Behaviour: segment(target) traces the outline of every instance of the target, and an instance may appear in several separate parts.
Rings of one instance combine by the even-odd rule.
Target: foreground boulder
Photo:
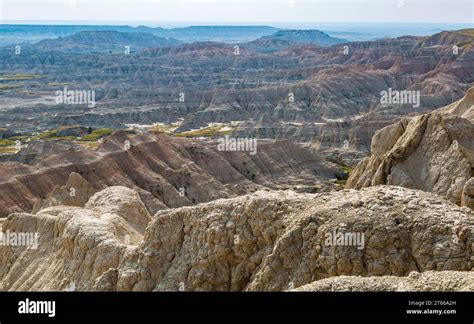
[[[18,213],[10,215],[2,224],[3,233],[38,233],[36,247],[31,244],[27,246],[0,246],[0,290],[25,291],[48,290],[90,290],[95,283],[96,278],[109,269],[118,266],[122,257],[128,249],[142,241],[145,227],[151,218],[136,192],[124,187],[110,187],[92,196],[84,208],[64,205],[48,207],[35,214]]]
[[[465,272],[449,271],[428,271],[423,273],[413,272],[407,277],[384,276],[380,277],[365,277],[343,276],[325,279],[302,286],[294,290],[303,292],[342,291],[376,292],[381,291],[390,291],[394,292],[399,291],[474,291],[474,271]]]

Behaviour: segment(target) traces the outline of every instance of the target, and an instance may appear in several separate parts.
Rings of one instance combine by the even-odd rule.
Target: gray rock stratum
[[[474,148],[474,88],[471,88],[462,99],[450,105],[431,113],[409,118],[404,118],[392,125],[386,127],[377,132],[373,138],[371,148],[372,155],[362,160],[352,172],[346,184],[346,188],[359,188],[383,184],[395,185],[437,193],[455,203],[474,208],[473,200],[474,196],[473,184]]]
[[[176,290],[199,291],[280,291],[298,287],[333,276],[407,276],[413,271],[473,271],[474,213],[468,208],[460,207],[431,193],[391,186],[378,186],[361,189],[318,194],[300,194],[289,191],[262,191],[231,199],[221,199],[207,203],[161,211],[151,218],[136,191],[122,187],[111,187],[97,193],[82,207],[72,206],[53,206],[40,210],[37,214],[13,213],[3,223],[3,232],[39,232],[39,244],[36,250],[19,246],[0,246],[0,290],[64,290],[71,286],[78,290],[125,291],[149,291]],[[326,241],[328,233],[364,233],[363,247],[331,245]]]

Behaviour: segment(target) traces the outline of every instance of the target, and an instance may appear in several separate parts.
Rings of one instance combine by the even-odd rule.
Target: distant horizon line
[[[149,28],[163,27],[163,25],[182,25],[188,27],[194,27],[217,26],[228,27],[237,26],[241,27],[245,26],[258,27],[273,27],[272,24],[300,25],[305,24],[336,25],[334,24],[343,25],[400,25],[470,25],[474,28],[474,22],[422,22],[418,23],[414,22],[332,22],[303,21],[297,22],[274,21],[270,22],[260,22],[256,21],[250,22],[233,21],[225,22],[197,21],[167,21],[155,22],[145,21],[141,22],[137,21],[103,21],[81,20],[76,21],[50,20],[1,20],[0,25],[43,25],[74,26],[86,24],[86,25],[99,26],[117,26],[140,27],[151,27]]]

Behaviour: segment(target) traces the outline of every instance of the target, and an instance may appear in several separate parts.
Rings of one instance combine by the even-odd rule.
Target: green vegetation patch
[[[46,139],[50,138],[57,137],[57,130],[49,130],[51,131],[47,131],[33,137],[33,139]]]
[[[342,171],[343,171],[348,174],[350,174],[352,172],[353,168],[349,166],[343,165],[341,167]]]
[[[178,133],[174,136],[181,137],[212,137],[218,135],[230,135],[232,132],[232,130],[225,130],[223,129],[227,126],[223,125],[219,125],[215,126],[212,126],[204,128],[198,130],[188,131],[180,133]]]
[[[474,37],[474,29],[463,29],[455,32],[458,34],[460,34]]]
[[[58,129],[47,131],[33,137],[33,139],[54,140],[73,140],[92,141],[96,141],[103,137],[110,135],[115,131],[112,129],[106,128],[94,130],[90,130],[90,133],[79,136],[69,135],[63,135],[65,136],[59,135],[69,129],[74,130],[78,126],[66,126]]]
[[[0,147],[12,146],[16,144],[16,142],[11,140],[12,139],[0,139]]]
[[[17,149],[16,148],[11,146],[7,147],[4,147],[0,146],[0,154],[13,154],[17,152]]]
[[[75,85],[77,83],[65,82],[64,83],[58,82],[52,82],[48,83],[48,86],[55,87],[60,86],[64,87],[65,86]]]
[[[173,130],[179,126],[179,124],[169,124],[165,125],[155,125],[151,127],[148,129],[150,132],[161,133],[172,133]]]
[[[28,74],[16,74],[12,75],[0,75],[0,81],[13,81],[28,80],[47,77],[46,75]]]
[[[103,137],[111,135],[114,131],[113,129],[105,128],[101,129],[95,130],[89,134],[81,137],[81,140],[86,141],[96,141]]]

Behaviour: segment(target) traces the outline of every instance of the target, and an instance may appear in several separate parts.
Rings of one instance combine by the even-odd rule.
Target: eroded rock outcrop
[[[127,187],[137,191],[151,214],[163,209],[173,208],[205,202],[221,198],[229,198],[263,189],[284,189],[297,186],[306,187],[309,191],[318,189],[327,190],[335,186],[329,181],[342,174],[342,170],[335,164],[325,160],[318,154],[296,144],[286,141],[262,140],[258,142],[258,154],[252,155],[247,152],[224,152],[217,149],[217,141],[173,137],[163,134],[141,133],[133,136],[120,130],[108,138],[97,151],[89,150],[69,151],[51,155],[34,165],[26,165],[18,163],[2,163],[0,170],[0,218],[16,212],[25,212],[36,211],[42,206],[38,201],[44,199],[50,204],[56,204],[54,200],[62,201],[68,206],[80,196],[70,197],[71,184],[61,189],[56,186],[65,184],[71,173],[79,174],[96,190],[118,185]],[[130,143],[130,149],[124,149],[125,143]],[[81,205],[88,199],[82,199]]]
[[[435,112],[411,118],[405,118],[392,125],[386,127],[381,130],[373,137],[371,149],[372,155],[359,163],[350,176],[345,187],[358,189],[364,187],[384,184],[401,186],[436,193],[459,205],[472,206],[472,181],[474,161],[474,88],[471,88],[464,98]]]
[[[352,190],[318,195],[259,192],[253,195],[163,212],[149,225],[143,244],[127,255],[113,276],[116,290],[220,290],[284,290],[291,286],[295,287],[328,277],[342,275],[360,275],[364,276],[385,275],[406,276],[412,271],[443,270],[457,270],[468,271],[472,269],[473,213],[465,208],[459,208],[428,193],[400,188],[383,186],[356,191]],[[334,230],[342,232],[362,232],[365,237],[365,246],[360,250],[353,246],[326,246],[326,234]]]
[[[399,291],[474,291],[474,271],[465,272],[449,271],[428,271],[423,273],[413,272],[406,277],[385,276],[379,277],[365,277],[343,276],[325,279],[302,286],[293,291],[309,292],[314,291],[356,291],[367,292],[390,291],[394,292]]]
[[[38,233],[37,249],[32,246],[0,246],[0,290],[90,290],[98,277],[111,268],[117,267],[126,251],[142,241],[145,227],[151,218],[136,192],[124,187],[110,187],[94,195],[84,208],[69,206],[54,206],[43,209],[36,214],[16,213],[4,220],[2,228],[3,232],[22,233]]]
[[[462,194],[462,199],[461,203],[463,207],[464,206],[474,209],[474,177],[471,178],[465,183]]]
[[[82,176],[74,172],[69,175],[68,181],[65,186],[56,186],[46,199],[38,201],[35,204],[32,212],[35,213],[40,210],[48,207],[62,205],[83,207],[93,195],[96,191]]]
[[[3,232],[37,232],[39,236],[38,249],[22,247],[0,246],[0,290],[65,290],[72,286],[77,290],[135,291],[185,290],[190,291],[282,291],[334,276],[406,276],[413,271],[471,271],[473,266],[474,216],[470,209],[457,206],[431,193],[391,186],[380,186],[367,188],[320,194],[301,194],[285,191],[273,192],[259,191],[254,194],[160,212],[152,219],[135,191],[122,187],[111,187],[97,193],[82,207],[66,206],[52,206],[33,214],[18,213],[10,215],[3,223]],[[363,240],[339,243],[328,240],[328,236],[337,233],[358,233]]]

